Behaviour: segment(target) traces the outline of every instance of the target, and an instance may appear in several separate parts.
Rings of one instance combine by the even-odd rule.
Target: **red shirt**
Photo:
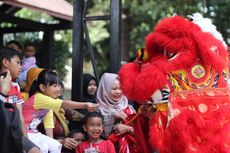
[[[12,82],[11,85],[11,89],[8,93],[7,95],[9,96],[6,98],[6,102],[8,102],[14,104],[20,104],[24,103],[24,101],[21,96],[20,92],[20,88],[18,84],[14,82]],[[1,92],[1,88],[0,90]]]
[[[97,143],[92,143],[88,141],[85,141],[80,144],[76,147],[76,153],[116,153],[115,150],[113,143],[109,140],[102,140],[101,142]]]

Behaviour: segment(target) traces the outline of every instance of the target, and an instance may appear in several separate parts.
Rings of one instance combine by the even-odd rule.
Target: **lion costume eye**
[[[147,61],[149,59],[149,55],[146,49],[144,48],[140,48],[142,49],[138,49],[136,57],[137,57],[138,61],[139,65],[140,64]]]
[[[190,15],[189,14],[186,18],[190,21],[193,21],[193,17]]]

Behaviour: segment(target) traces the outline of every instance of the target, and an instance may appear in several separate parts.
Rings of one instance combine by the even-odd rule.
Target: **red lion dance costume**
[[[139,50],[137,59],[134,62],[125,64],[119,72],[120,79],[123,92],[128,98],[141,104],[136,122],[135,133],[137,142],[141,145],[143,153],[151,153],[154,151],[161,153],[226,153],[230,152],[230,92],[227,87],[228,71],[228,56],[227,47],[222,38],[221,34],[215,30],[215,26],[211,24],[210,20],[203,18],[200,14],[195,14],[186,19],[180,16],[176,16],[163,19],[157,24],[152,33],[146,36],[146,40],[145,49]]]

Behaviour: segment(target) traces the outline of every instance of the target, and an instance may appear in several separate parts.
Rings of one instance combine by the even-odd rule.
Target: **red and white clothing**
[[[54,99],[50,97],[40,93],[36,93],[36,94],[29,98],[27,102],[24,104],[23,109],[23,113],[29,139],[33,142],[40,148],[43,153],[48,153],[48,151],[51,153],[57,153],[61,152],[61,149],[62,145],[57,141],[53,139],[38,132],[37,127],[44,119],[51,110],[59,110],[63,101],[64,100],[58,99]]]
[[[101,142],[97,143],[92,143],[89,141],[85,141],[80,144],[76,147],[76,153],[116,153],[115,150],[114,146],[112,142],[108,140],[102,140]]]
[[[6,99],[5,97],[1,100],[4,100],[4,102],[8,102],[14,104],[23,104],[24,102],[24,101],[21,96],[20,93],[20,88],[18,84],[14,82],[12,82],[11,85],[11,90],[8,92],[7,97]],[[1,88],[0,90],[1,92]]]

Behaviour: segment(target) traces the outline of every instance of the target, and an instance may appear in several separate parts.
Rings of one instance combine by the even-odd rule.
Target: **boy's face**
[[[9,60],[6,60],[5,67],[7,69],[8,69],[10,73],[12,78],[17,78],[21,70],[21,66],[20,63],[21,61],[19,57],[17,56],[12,56],[14,57]]]
[[[28,57],[33,57],[35,55],[36,51],[34,46],[27,46],[25,49],[25,56]]]

